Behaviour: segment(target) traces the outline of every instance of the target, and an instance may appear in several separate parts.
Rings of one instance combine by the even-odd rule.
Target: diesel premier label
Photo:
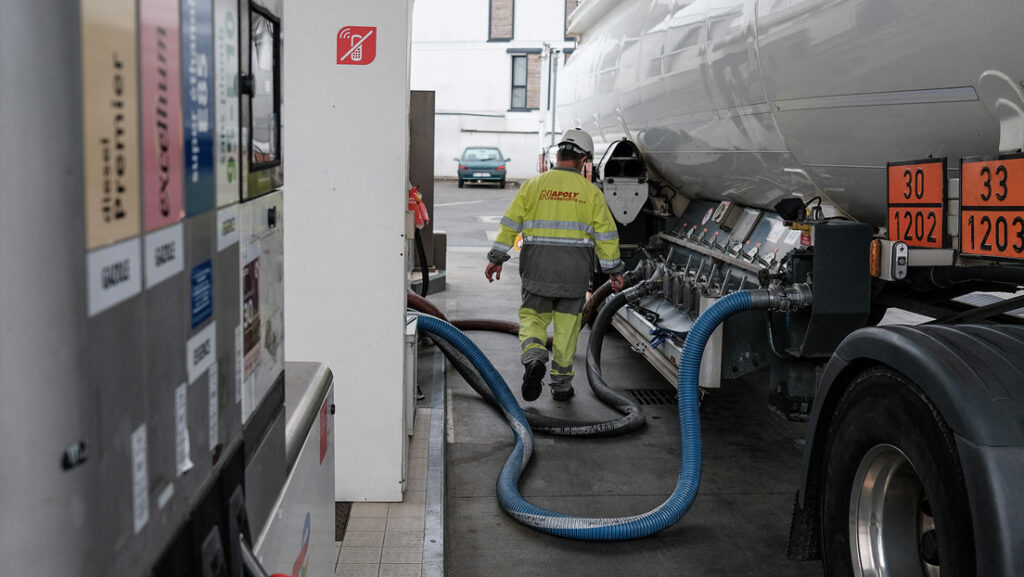
[[[136,4],[134,0],[81,0],[83,141],[86,245],[89,250],[139,235],[140,230],[140,209],[137,66],[136,39]]]

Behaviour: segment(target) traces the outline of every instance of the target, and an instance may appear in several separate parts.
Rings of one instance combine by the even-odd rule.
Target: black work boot
[[[542,388],[542,380],[546,370],[545,363],[538,361],[532,361],[526,364],[521,391],[522,397],[524,401],[533,401],[539,398]]]
[[[574,395],[574,390],[572,386],[567,387],[569,388],[556,389],[552,387],[551,395],[553,400],[558,401],[567,401],[571,399]]]

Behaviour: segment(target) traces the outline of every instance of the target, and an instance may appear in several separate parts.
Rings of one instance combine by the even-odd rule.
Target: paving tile
[[[416,414],[414,418],[414,431],[419,432],[429,432],[429,426],[431,414],[431,409],[420,408],[416,410]]]
[[[409,547],[418,545],[422,547],[424,536],[423,531],[389,531],[385,533],[383,547]]]
[[[336,571],[336,563],[319,563],[310,561],[308,564],[307,575],[310,576],[327,576]],[[299,573],[301,575],[301,569]]]
[[[410,458],[408,461],[408,480],[419,479],[426,479],[427,465],[427,458]]]
[[[429,453],[429,443],[427,439],[422,439],[414,438],[409,445],[409,456],[415,458],[426,458]]]
[[[379,517],[350,517],[347,525],[346,532],[355,531],[385,531],[387,519],[385,515]]]
[[[415,531],[422,532],[424,529],[424,517],[392,517],[387,520],[387,532],[398,531]]]
[[[424,507],[426,499],[426,490],[421,490],[413,491],[407,490],[403,497],[403,503],[414,503]]]
[[[407,479],[406,484],[406,493],[413,492],[418,492],[426,490],[426,479],[424,476],[423,478],[413,479]]]
[[[379,577],[421,577],[421,564],[382,564],[380,567]]]
[[[344,545],[350,547],[379,547],[383,545],[384,541],[384,531],[356,531],[348,530],[345,535],[344,541]]]
[[[340,556],[340,552],[342,547],[342,542],[335,542],[335,547],[333,551],[333,564],[337,564]]]
[[[389,547],[385,546],[382,551],[381,562],[383,564],[421,563],[423,554],[422,542],[419,546],[403,547]]]
[[[390,503],[387,516],[390,518],[395,517],[423,517],[425,506],[421,503]]]
[[[359,517],[385,517],[387,514],[389,503],[379,502],[357,502],[352,504],[350,518]]]
[[[379,571],[379,564],[338,564],[335,573],[335,577],[378,577]]]
[[[361,564],[380,563],[382,547],[355,547],[343,546],[340,553],[339,564]]]

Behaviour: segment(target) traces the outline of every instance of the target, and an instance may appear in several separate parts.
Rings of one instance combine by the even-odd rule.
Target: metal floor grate
[[[666,389],[661,388],[657,389],[627,389],[627,392],[635,398],[639,405],[671,405],[677,403],[677,397],[675,389]]]

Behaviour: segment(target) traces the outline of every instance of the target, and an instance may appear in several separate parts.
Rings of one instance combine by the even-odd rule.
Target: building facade
[[[558,119],[552,115],[559,72],[576,43],[566,32],[567,17],[575,8],[579,0],[417,0],[414,7],[411,68],[411,89],[435,91],[435,175],[455,178],[457,165],[454,159],[468,146],[498,146],[510,161],[507,165],[509,179],[521,180],[537,174],[540,154],[552,141],[552,124],[558,133]]]

